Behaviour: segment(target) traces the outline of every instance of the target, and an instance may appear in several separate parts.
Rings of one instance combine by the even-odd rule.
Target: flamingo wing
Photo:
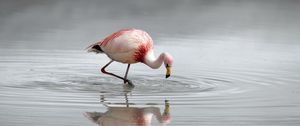
[[[88,47],[85,48],[88,50],[92,49],[94,48],[98,50],[99,48],[101,49],[101,52],[103,52],[101,48],[99,47],[102,46],[104,46],[111,41],[116,38],[133,29],[123,29],[121,30],[120,30],[112,34],[101,41],[88,46]]]
[[[118,31],[107,37],[102,41],[94,44],[88,47],[89,48],[94,48],[94,49],[98,48],[99,52],[103,52],[107,54],[111,59],[124,63],[131,63],[142,62],[142,60],[144,56],[147,52],[148,50],[153,48],[153,42],[150,36],[145,31],[134,29],[125,29]]]

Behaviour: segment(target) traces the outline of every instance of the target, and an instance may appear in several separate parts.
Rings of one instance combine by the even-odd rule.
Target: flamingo
[[[88,52],[103,53],[107,55],[111,60],[105,65],[101,68],[101,72],[118,78],[123,80],[124,84],[128,84],[132,85],[132,83],[127,77],[129,69],[131,64],[138,63],[143,63],[153,69],[158,69],[163,63],[166,68],[166,78],[170,77],[171,73],[171,69],[173,64],[173,57],[169,53],[163,52],[156,59],[153,50],[153,41],[147,32],[137,29],[131,28],[129,29],[122,29],[112,34],[101,41],[93,44],[87,47]],[[128,64],[127,67],[126,72],[124,77],[106,71],[105,69],[114,61],[120,62],[121,63]]]
[[[151,126],[151,122],[153,117],[155,117],[159,123],[163,126],[170,123],[172,119],[170,111],[170,104],[168,100],[165,100],[164,109],[162,113],[159,107],[151,106],[138,107],[136,106],[128,106],[133,104],[128,103],[128,99],[126,99],[126,106],[119,106],[120,104],[116,105],[109,103],[108,104],[101,101],[106,108],[107,106],[107,111],[105,112],[85,112],[84,115],[86,117],[92,121],[100,126]],[[127,94],[125,94],[126,98]]]

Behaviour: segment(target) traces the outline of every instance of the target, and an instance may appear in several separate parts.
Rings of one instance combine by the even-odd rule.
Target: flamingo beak
[[[166,69],[166,78],[170,77],[171,73],[171,66],[168,66],[167,64]]]

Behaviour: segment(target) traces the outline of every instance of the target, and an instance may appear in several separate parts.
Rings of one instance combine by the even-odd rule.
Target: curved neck
[[[165,59],[166,55],[165,53],[161,53],[159,57],[155,58],[153,51],[152,49],[150,52],[149,51],[145,57],[144,62],[147,66],[148,66],[154,69],[157,69],[161,66]]]

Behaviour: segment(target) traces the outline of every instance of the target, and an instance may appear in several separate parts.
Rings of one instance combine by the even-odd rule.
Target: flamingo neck
[[[153,50],[152,50],[148,52],[144,60],[144,62],[145,64],[153,69],[157,69],[161,66],[164,61],[166,57],[166,54],[165,53],[161,53],[159,57],[155,58]]]

